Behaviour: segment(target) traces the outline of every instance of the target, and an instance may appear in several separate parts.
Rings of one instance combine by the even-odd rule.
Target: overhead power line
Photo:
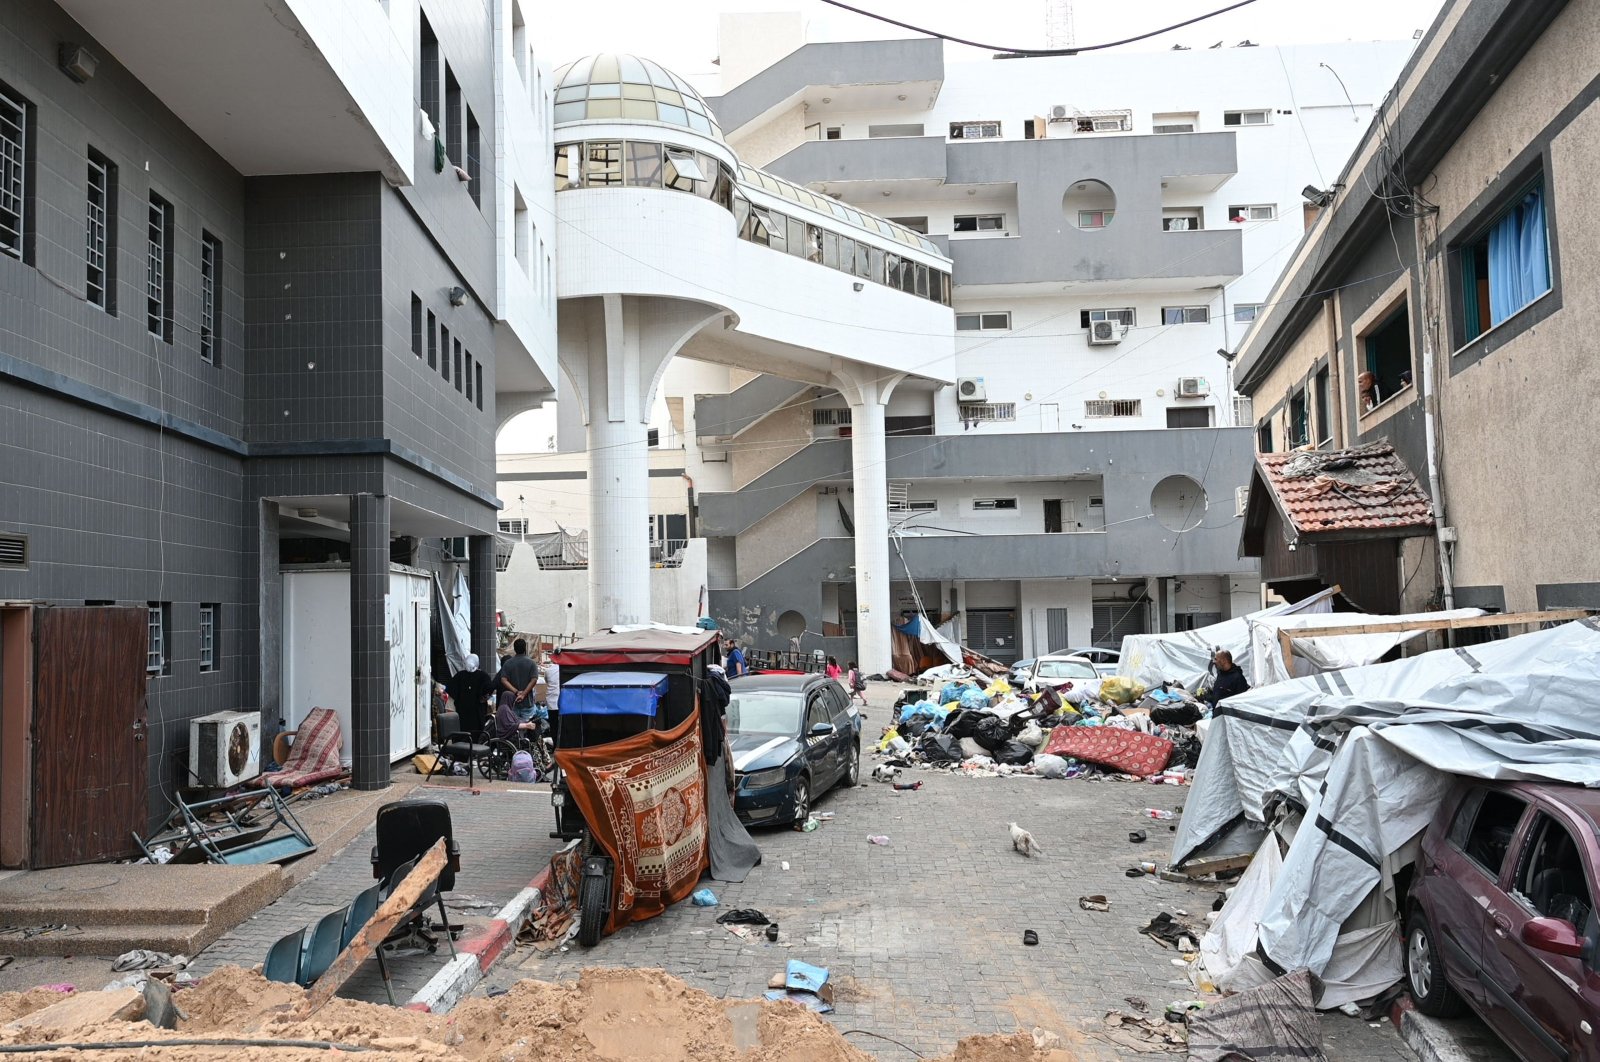
[[[987,51],[1030,57],[1069,56],[1081,53],[1108,49],[1140,41],[1207,20],[1248,5],[1256,0],[1241,0],[1228,6],[1173,24],[1120,40],[1090,45],[1077,45],[1061,48],[1034,49],[1006,47],[983,43],[932,30],[860,8],[839,0],[822,0],[832,6],[926,36]]]

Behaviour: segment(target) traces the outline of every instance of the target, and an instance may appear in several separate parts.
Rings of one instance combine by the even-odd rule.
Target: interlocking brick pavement
[[[1098,1021],[1108,1009],[1132,1010],[1125,996],[1142,997],[1158,1019],[1166,1003],[1195,995],[1171,951],[1137,931],[1157,912],[1183,910],[1202,923],[1217,889],[1124,876],[1125,868],[1144,859],[1164,862],[1170,850],[1167,823],[1140,818],[1141,808],[1181,806],[1188,789],[1111,781],[969,778],[934,772],[912,772],[927,783],[919,792],[899,793],[879,783],[823,796],[815,810],[836,815],[817,832],[757,831],[765,862],[742,884],[712,884],[721,906],[707,910],[680,903],[655,920],[630,927],[588,950],[577,947],[543,956],[524,948],[502,959],[475,994],[524,978],[571,980],[586,966],[660,967],[719,997],[757,996],[789,957],[828,966],[838,987],[836,1024],[892,1036],[928,1056],[950,1051],[960,1036],[1043,1027],[1064,1035],[1088,1056],[1117,1057],[1119,1049],[1084,1037],[1083,1021]],[[1335,1013],[1322,1016],[1328,1056],[1340,1060],[1408,1060],[1414,1057],[1387,1021],[1378,1027]],[[715,923],[716,915],[736,907],[757,907],[782,926],[781,945],[741,939]],[[1033,832],[1046,854],[1031,860],[1012,852],[1005,824],[1013,819]],[[900,1048],[863,1037],[851,1039],[884,1059],[902,1057]],[[1110,912],[1081,911],[1076,899],[1090,893],[1109,896]],[[1040,935],[1039,947],[1024,947],[1021,934],[1030,927]],[[870,711],[868,733],[888,717],[884,707]],[[889,834],[889,847],[869,846],[868,834]],[[1132,845],[1128,832],[1145,828],[1149,841]]]
[[[523,889],[547,862],[559,843],[547,837],[554,824],[547,787],[494,784],[481,787],[478,796],[465,789],[464,781],[459,787],[452,783],[418,788],[408,795],[414,798],[443,797],[450,807],[454,835],[461,849],[461,867],[453,892],[445,898],[451,920],[466,923],[466,937]],[[370,857],[374,834],[370,825],[322,868],[206,949],[190,968],[196,977],[224,965],[252,966],[262,962],[272,942],[342,906],[373,882]],[[388,961],[396,1000],[403,1003],[445,964],[450,953],[442,939],[435,954],[396,957]],[[339,995],[374,1002],[387,1001],[377,962],[369,960],[341,991]]]

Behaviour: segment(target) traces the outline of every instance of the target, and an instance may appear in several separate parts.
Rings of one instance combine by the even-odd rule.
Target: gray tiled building
[[[410,618],[424,629],[403,648],[413,673],[401,677],[390,572],[449,591],[459,568],[471,570],[473,648],[493,660],[496,392],[536,396],[551,389],[554,310],[535,274],[551,238],[536,235],[548,184],[523,177],[507,129],[548,137],[548,97],[515,0],[480,5],[271,2],[248,11],[228,4],[183,21],[104,0],[8,0],[0,29],[0,737],[10,777],[0,798],[0,863],[27,862],[29,814],[65,801],[83,822],[110,816],[143,831],[185,783],[190,720],[213,711],[261,709],[263,746],[314,705],[294,702],[283,680],[299,655],[350,641],[315,704],[343,707],[355,785],[386,785],[396,720],[427,711],[429,665],[442,666],[436,598]],[[56,791],[44,776],[68,730],[49,725],[64,708],[62,648],[31,639],[42,610],[110,606],[145,608],[145,704],[101,706],[93,698],[101,672],[129,664],[85,641],[64,684],[90,719],[82,782]],[[349,613],[290,615],[284,571],[308,567],[349,573]],[[110,792],[145,796],[136,810],[108,807]],[[417,703],[397,702],[407,682]]]

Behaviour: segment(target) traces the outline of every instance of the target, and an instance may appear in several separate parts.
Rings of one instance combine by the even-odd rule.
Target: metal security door
[[[1065,608],[1047,608],[1046,615],[1048,652],[1057,652],[1070,647],[1068,627],[1068,616],[1069,610]]]
[[[431,662],[430,625],[431,614],[428,601],[424,599],[412,601],[413,617],[412,633],[415,646],[415,670],[416,740],[418,749],[427,746],[432,740]]]
[[[1127,635],[1148,633],[1148,603],[1142,599],[1137,601],[1094,602],[1092,644],[1097,647],[1120,650],[1123,638]]]
[[[1015,663],[1020,657],[1016,634],[1016,612],[1012,609],[968,609],[966,613],[967,623],[968,645],[980,653],[1002,663]]]
[[[34,778],[31,867],[40,868],[104,861],[137,854],[131,835],[148,827],[146,713],[148,610],[135,607],[44,608],[35,611],[35,682],[32,727]]]

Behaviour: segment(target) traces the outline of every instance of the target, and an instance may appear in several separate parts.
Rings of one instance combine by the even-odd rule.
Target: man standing
[[[511,708],[522,723],[531,720],[534,714],[533,691],[539,679],[537,664],[528,654],[528,647],[525,639],[519,638],[513,642],[514,655],[503,662],[495,683],[500,704]]]
[[[739,643],[735,640],[730,640],[729,649],[726,656],[725,669],[728,678],[736,678],[748,674],[748,669],[743,652],[739,647]]]
[[[1204,699],[1213,712],[1219,702],[1237,694],[1247,691],[1250,687],[1241,670],[1234,665],[1231,652],[1224,649],[1217,649],[1213,656],[1216,674],[1211,686]]]

